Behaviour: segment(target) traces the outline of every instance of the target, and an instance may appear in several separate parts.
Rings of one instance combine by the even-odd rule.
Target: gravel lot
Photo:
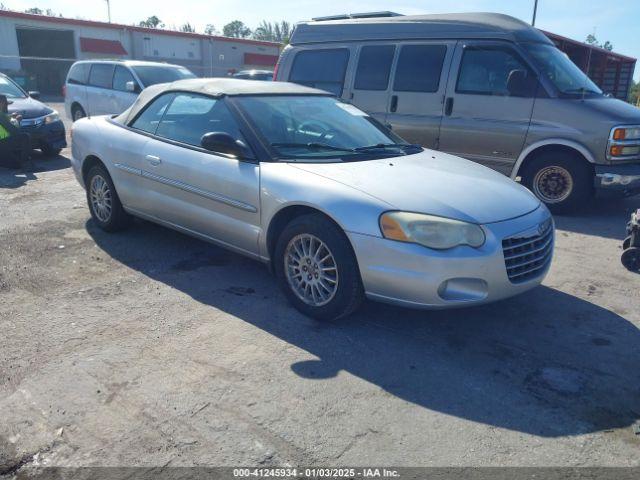
[[[264,266],[210,245],[139,220],[123,234],[105,235],[90,222],[83,191],[73,178],[66,150],[58,160],[36,159],[37,171],[31,174],[0,170],[0,474],[34,463],[61,466],[243,465],[544,466],[640,466],[640,276],[625,271],[619,260],[625,224],[632,209],[640,206],[640,198],[601,203],[578,217],[558,217],[557,249],[552,269],[543,286],[527,294],[489,306],[446,312],[420,312],[369,303],[354,317],[332,324],[320,324],[302,317],[288,305]]]

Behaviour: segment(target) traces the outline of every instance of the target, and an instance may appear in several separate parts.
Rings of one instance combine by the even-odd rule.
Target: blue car
[[[45,156],[56,156],[67,146],[65,128],[63,123],[60,119],[58,112],[38,101],[39,92],[26,92],[8,76],[0,73],[0,95],[7,96],[9,103],[9,113],[18,113],[22,117],[20,125],[21,130],[30,136],[32,148],[41,150]]]

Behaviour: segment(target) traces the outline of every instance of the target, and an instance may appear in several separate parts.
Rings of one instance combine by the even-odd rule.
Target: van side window
[[[439,88],[441,73],[447,49],[446,45],[404,45],[401,49],[397,64],[394,82],[394,91],[417,92],[437,92]]]
[[[117,65],[115,71],[113,78],[113,88],[114,90],[126,92],[127,91],[126,84],[129,82],[134,82],[134,85],[136,85],[135,79],[131,73],[127,68]]]
[[[112,89],[112,81],[114,69],[114,65],[108,64],[95,64],[92,65],[89,77],[89,85],[102,88]]]
[[[90,67],[91,65],[87,63],[80,63],[72,66],[69,73],[67,82],[70,84],[82,85],[86,84],[88,80]]]
[[[176,95],[172,93],[168,93],[157,98],[149,105],[142,112],[130,125],[133,128],[148,133],[155,134],[159,124],[168,106]]]
[[[461,63],[456,88],[456,93],[496,96],[533,96],[535,89],[532,83],[533,79],[529,69],[511,49],[503,47],[473,47],[465,47]]]
[[[324,90],[332,93],[340,97],[342,93],[345,75],[349,58],[349,50],[343,48],[339,49],[308,50],[299,52],[295,57],[290,75],[289,81],[300,84]]]
[[[354,89],[361,90],[372,90],[383,91],[387,89],[390,75],[391,66],[393,61],[395,50],[395,46],[391,45],[383,45],[381,46],[365,46],[360,51],[354,86]]]

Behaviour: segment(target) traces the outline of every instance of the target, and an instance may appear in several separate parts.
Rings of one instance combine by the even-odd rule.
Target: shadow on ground
[[[0,167],[0,189],[6,188],[9,189],[19,188],[30,181],[37,180],[39,172],[40,173],[65,169],[70,167],[70,159],[61,155],[54,157],[45,157],[40,151],[34,151],[32,155],[33,168],[27,169],[12,169]]]
[[[548,437],[571,435],[628,427],[640,417],[640,331],[619,314],[549,287],[541,287],[525,295],[488,306],[441,312],[412,311],[368,302],[354,317],[331,324],[322,324],[305,318],[289,307],[266,269],[259,264],[211,245],[146,222],[137,222],[125,233],[110,235],[98,230],[90,220],[85,228],[105,252],[125,265],[187,294],[195,300],[229,313],[316,356],[317,360],[296,363],[290,366],[299,377],[327,380],[343,370],[374,384],[394,396],[425,408],[492,426]]]

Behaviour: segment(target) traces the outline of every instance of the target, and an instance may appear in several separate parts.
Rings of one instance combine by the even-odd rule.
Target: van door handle
[[[395,112],[397,111],[398,101],[398,97],[397,95],[393,95],[391,98],[390,110],[391,112]]]
[[[452,97],[448,97],[445,102],[445,110],[444,112],[446,116],[450,116],[452,114],[454,102],[454,98]]]
[[[161,158],[157,156],[151,155],[146,155],[146,159],[151,165],[156,166],[160,164],[161,164]]]

